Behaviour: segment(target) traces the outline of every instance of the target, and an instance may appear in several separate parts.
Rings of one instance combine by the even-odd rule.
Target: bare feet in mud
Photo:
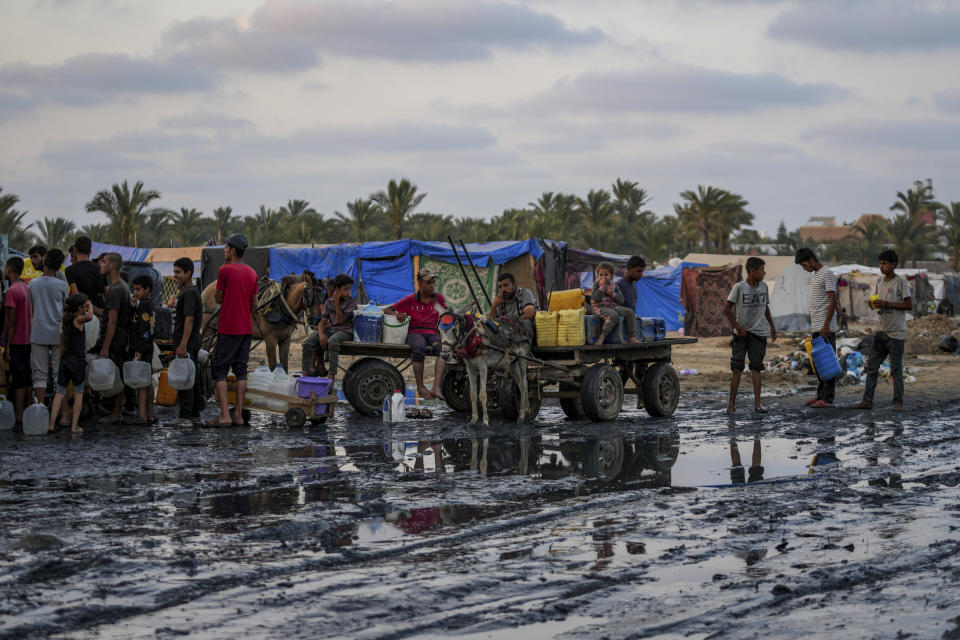
[[[428,400],[432,399],[436,396],[428,389],[424,386],[417,386],[417,392],[420,398],[424,400]]]
[[[637,338],[634,336],[630,337],[628,340],[629,343],[637,344],[635,343],[641,343],[641,341]]]
[[[766,408],[762,405],[758,404],[759,405],[755,405],[754,411],[757,413],[768,413],[768,409]]]

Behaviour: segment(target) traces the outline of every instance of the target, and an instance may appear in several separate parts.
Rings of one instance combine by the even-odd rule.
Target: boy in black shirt
[[[203,400],[200,390],[200,374],[198,364],[198,354],[200,347],[200,332],[202,321],[202,301],[200,292],[193,282],[194,263],[189,258],[183,257],[174,262],[174,278],[182,288],[176,297],[173,342],[176,347],[175,356],[180,357],[189,356],[197,367],[194,388],[186,391],[178,391],[178,398],[180,407],[178,425],[183,426],[190,426],[199,421]]]
[[[139,275],[132,280],[133,288],[134,308],[130,325],[130,337],[129,354],[132,359],[152,362],[154,344],[153,339],[153,328],[155,320],[155,310],[150,297],[153,284],[152,279],[146,275]],[[138,389],[139,406],[138,419],[130,420],[131,424],[145,425],[157,422],[153,413],[153,403],[150,397],[152,386]]]

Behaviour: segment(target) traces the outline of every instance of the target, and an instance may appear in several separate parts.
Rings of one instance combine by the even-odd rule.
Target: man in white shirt
[[[836,277],[832,271],[820,263],[810,248],[799,248],[795,256],[795,263],[801,266],[804,270],[813,274],[810,284],[810,309],[812,338],[821,337],[836,351],[837,312]],[[835,398],[836,379],[824,380],[818,375],[819,382],[816,397],[808,401],[807,405],[816,408],[832,408]]]

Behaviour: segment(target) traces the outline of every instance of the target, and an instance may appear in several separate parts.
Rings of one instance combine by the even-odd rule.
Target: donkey
[[[253,310],[254,337],[263,340],[270,370],[276,367],[279,353],[279,363],[288,372],[290,340],[299,323],[303,322],[302,313],[320,314],[325,297],[325,290],[322,281],[317,280],[312,272],[306,271],[298,276],[284,276],[280,283],[268,282],[266,288],[273,288],[273,293],[269,293],[262,287]],[[211,343],[216,331],[219,307],[215,301],[216,285],[215,280],[202,291],[203,311],[203,337],[205,345]]]
[[[442,314],[438,327],[441,337],[441,356],[446,362],[455,357],[464,362],[469,382],[469,392],[472,411],[470,425],[477,424],[482,410],[482,423],[489,427],[486,384],[489,366],[505,368],[520,391],[520,400],[518,424],[525,420],[528,408],[527,361],[516,355],[529,356],[531,342],[514,339],[515,331],[505,323],[501,324],[499,333],[488,328],[484,315],[476,317],[455,312],[449,312]]]

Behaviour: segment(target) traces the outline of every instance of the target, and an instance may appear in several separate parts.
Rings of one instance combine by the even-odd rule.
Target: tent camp
[[[270,273],[274,280],[289,274],[311,270],[318,278],[331,277],[345,272],[356,281],[355,292],[360,301],[370,300],[380,304],[391,304],[414,291],[417,270],[428,267],[437,274],[437,287],[452,307],[463,306],[471,300],[469,289],[461,273],[452,249],[447,243],[404,240],[348,244],[310,248],[271,248],[269,256]],[[467,248],[480,274],[481,281],[492,298],[497,273],[511,272],[519,284],[542,294],[537,285],[535,263],[544,255],[539,240],[529,239],[521,241],[504,241],[468,244]],[[478,296],[483,299],[479,284],[471,273],[471,279]]]
[[[708,266],[703,264],[683,262],[676,266],[665,266],[655,269],[645,271],[642,278],[634,283],[637,294],[637,304],[636,313],[641,316],[650,317],[661,317],[665,319],[666,329],[672,331],[680,329],[684,324],[684,308],[681,295],[682,285],[682,276],[684,269]]]
[[[173,277],[173,263],[180,258],[186,257],[194,262],[194,272],[198,278],[202,267],[201,261],[202,257],[203,246],[195,247],[159,248],[150,249],[145,261],[150,262],[158,271],[164,277]]]

